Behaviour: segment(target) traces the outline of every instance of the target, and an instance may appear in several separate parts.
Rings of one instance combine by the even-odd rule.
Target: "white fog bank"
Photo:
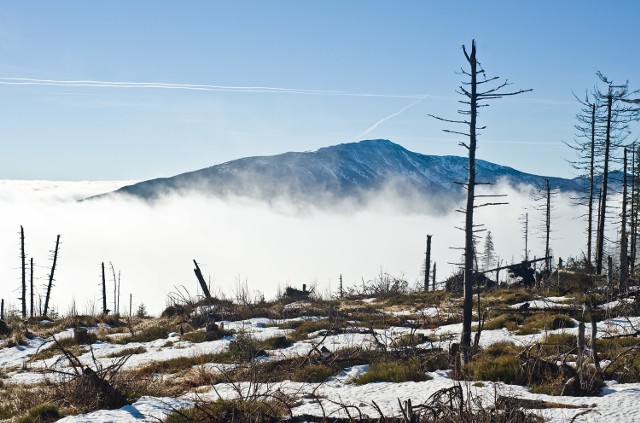
[[[51,302],[64,315],[74,299],[80,312],[101,309],[100,262],[112,263],[121,274],[121,312],[128,312],[129,294],[133,295],[133,311],[143,302],[150,313],[157,314],[165,308],[167,295],[183,284],[194,296],[198,291],[191,260],[198,260],[206,279],[210,277],[213,291],[232,297],[238,281],[246,281],[251,292],[260,291],[268,298],[274,297],[279,287],[316,284],[320,293],[336,292],[339,274],[343,275],[345,287],[375,278],[382,271],[398,276],[403,275],[412,285],[420,281],[427,234],[432,234],[432,261],[437,262],[438,280],[446,278],[455,268],[445,263],[460,261],[460,251],[449,248],[462,246],[464,234],[453,226],[462,226],[462,214],[454,212],[437,216],[409,213],[395,206],[387,193],[369,201],[366,207],[348,211],[307,211],[303,214],[284,213],[252,201],[223,200],[196,194],[172,195],[152,204],[129,198],[108,198],[79,202],[81,198],[113,190],[128,183],[107,182],[0,181],[0,205],[3,217],[0,221],[0,295],[8,306],[19,307],[20,283],[19,227],[25,228],[27,261],[34,256],[37,292],[44,294],[56,235],[61,233],[61,245]],[[478,209],[476,221],[492,232],[496,253],[508,263],[522,259],[523,247],[521,215],[534,205],[529,191],[519,192],[507,187],[497,187],[496,192],[507,193],[509,205]],[[582,223],[576,219],[583,211],[571,205],[567,196],[556,196],[555,201],[552,248],[556,257],[578,256],[585,245]],[[542,212],[529,210],[531,234],[529,244],[532,255],[542,256],[543,249],[537,228],[542,220]],[[113,301],[113,284],[109,267],[107,274],[109,309]]]

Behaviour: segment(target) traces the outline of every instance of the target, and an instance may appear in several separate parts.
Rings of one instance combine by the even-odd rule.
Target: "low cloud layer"
[[[27,257],[34,257],[37,291],[43,294],[51,263],[50,254],[57,234],[61,234],[61,249],[51,302],[59,312],[66,313],[74,299],[80,313],[101,309],[100,262],[112,263],[121,274],[121,311],[128,311],[129,294],[133,295],[133,311],[143,302],[151,313],[157,314],[165,307],[167,295],[175,290],[175,286],[185,286],[194,296],[198,291],[191,260],[198,260],[206,279],[210,278],[213,291],[232,297],[239,283],[246,282],[251,292],[261,291],[268,299],[275,295],[279,287],[315,284],[321,293],[336,292],[340,273],[347,287],[375,278],[382,270],[396,276],[403,275],[411,284],[419,283],[427,233],[433,235],[432,260],[437,262],[438,280],[442,280],[455,269],[447,263],[460,262],[461,251],[449,248],[463,245],[463,233],[453,227],[462,225],[463,215],[452,210],[446,214],[421,213],[420,209],[439,210],[443,205],[433,204],[407,209],[389,189],[371,198],[363,205],[331,211],[310,209],[301,214],[283,204],[275,207],[249,200],[209,198],[201,194],[170,195],[151,204],[127,197],[110,197],[81,202],[76,200],[118,188],[123,182],[80,182],[0,181],[0,206],[4,211],[0,224],[0,295],[7,305],[19,307],[20,283],[19,226],[25,227]],[[497,255],[508,263],[522,259],[523,249],[521,215],[533,205],[530,191],[498,186],[496,192],[507,193],[509,205],[478,209],[476,221],[492,232]],[[556,257],[579,256],[584,243],[583,226],[577,219],[582,211],[570,205],[568,197],[558,196],[555,200],[552,247]],[[530,245],[531,255],[542,256],[543,249],[536,226],[542,219],[542,212],[529,210],[531,225]],[[113,302],[113,285],[109,272],[107,293],[110,309]]]

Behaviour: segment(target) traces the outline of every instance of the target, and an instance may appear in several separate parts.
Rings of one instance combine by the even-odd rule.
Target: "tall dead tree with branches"
[[[588,185],[588,189],[586,194],[575,199],[577,205],[587,207],[586,220],[587,218],[585,265],[589,268],[593,268],[593,233],[595,193],[596,159],[601,153],[600,142],[604,134],[598,124],[598,114],[599,106],[597,97],[592,93],[586,93],[583,100],[574,95],[581,106],[580,112],[576,116],[577,122],[575,126],[576,132],[573,144],[566,144],[576,152],[578,159],[570,162],[574,168],[584,176]]]
[[[468,150],[468,179],[465,185],[467,193],[466,206],[464,210],[465,218],[465,234],[463,280],[464,285],[463,326],[460,345],[461,363],[464,367],[469,361],[470,355],[473,295],[474,273],[474,209],[478,207],[500,204],[490,202],[478,205],[474,204],[476,197],[475,188],[477,184],[475,167],[478,131],[487,128],[477,126],[478,111],[482,107],[488,106],[487,101],[515,95],[532,90],[504,91],[509,84],[507,80],[492,87],[484,85],[499,80],[499,77],[487,77],[483,68],[477,60],[475,39],[472,42],[470,54],[463,44],[462,49],[470,70],[462,69],[462,73],[469,78],[469,82],[462,82],[457,93],[463,95],[466,99],[458,101],[466,107],[457,111],[465,118],[460,120],[451,120],[431,115],[432,117],[445,122],[464,125],[467,131],[443,130],[447,132],[468,137],[468,142],[459,143]]]
[[[628,83],[622,84],[615,84],[600,72],[596,73],[601,82],[607,86],[605,90],[596,89],[596,98],[606,107],[603,119],[604,129],[604,146],[602,176],[602,183],[600,193],[600,203],[596,245],[596,274],[602,274],[605,236],[605,228],[609,187],[609,181],[610,163],[614,154],[613,150],[624,145],[624,141],[628,134],[629,122],[637,120],[640,114],[640,108],[633,103],[628,96],[637,94],[637,91],[629,92]]]

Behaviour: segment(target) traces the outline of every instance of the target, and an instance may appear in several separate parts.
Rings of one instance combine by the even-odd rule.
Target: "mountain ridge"
[[[152,201],[164,194],[185,191],[197,191],[222,197],[231,196],[241,196],[270,201],[280,198],[286,198],[295,202],[315,204],[329,200],[353,199],[359,200],[374,192],[392,185],[402,196],[415,194],[427,198],[436,196],[461,197],[464,189],[461,184],[466,180],[468,158],[454,155],[443,156],[427,155],[410,151],[399,145],[383,138],[335,145],[305,152],[289,152],[271,156],[255,156],[238,159],[169,177],[152,179],[123,187],[109,194],[125,194]],[[548,177],[521,172],[513,168],[482,160],[476,160],[477,182],[493,184],[504,181],[515,187],[521,184],[539,186],[548,178],[553,189],[579,192],[584,190],[584,180],[580,178],[569,179],[556,177]]]

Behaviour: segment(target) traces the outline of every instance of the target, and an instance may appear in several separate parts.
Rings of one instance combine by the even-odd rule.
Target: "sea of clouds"
[[[129,312],[129,296],[132,295],[134,312],[142,302],[152,314],[159,314],[167,304],[167,295],[184,286],[193,296],[199,295],[192,260],[197,260],[214,293],[233,298],[239,287],[247,286],[252,295],[262,294],[268,299],[287,286],[316,285],[316,291],[326,296],[337,293],[339,275],[343,276],[345,287],[359,285],[384,272],[405,278],[413,285],[421,284],[427,233],[432,235],[432,261],[437,263],[439,282],[456,270],[452,263],[460,262],[463,232],[454,228],[463,226],[463,214],[456,212],[453,204],[449,213],[429,212],[442,209],[439,199],[422,200],[425,204],[408,208],[386,189],[357,206],[300,210],[280,203],[276,206],[241,198],[220,199],[192,192],[167,195],[152,204],[129,197],[109,196],[89,201],[78,201],[90,196],[111,191],[129,182],[107,182],[0,181],[0,206],[3,211],[0,223],[0,296],[8,307],[19,308],[21,269],[19,232],[21,224],[25,229],[27,264],[31,256],[35,262],[36,305],[45,291],[51,264],[51,254],[57,234],[61,234],[61,244],[51,301],[58,313],[67,314],[73,301],[81,314],[101,310],[102,301],[100,264],[104,261],[107,267],[107,295],[109,308],[113,308],[114,287],[110,262],[121,277],[120,312]],[[536,209],[532,187],[513,188],[499,184],[492,191],[508,195],[508,205],[477,209],[476,221],[492,232],[496,253],[506,263],[522,260],[524,246],[522,215],[528,212],[530,223],[529,247],[531,256],[542,256],[544,251],[541,228],[545,213]],[[585,211],[573,205],[568,195],[554,195],[552,247],[555,257],[580,256],[585,245],[584,224],[580,217]]]

